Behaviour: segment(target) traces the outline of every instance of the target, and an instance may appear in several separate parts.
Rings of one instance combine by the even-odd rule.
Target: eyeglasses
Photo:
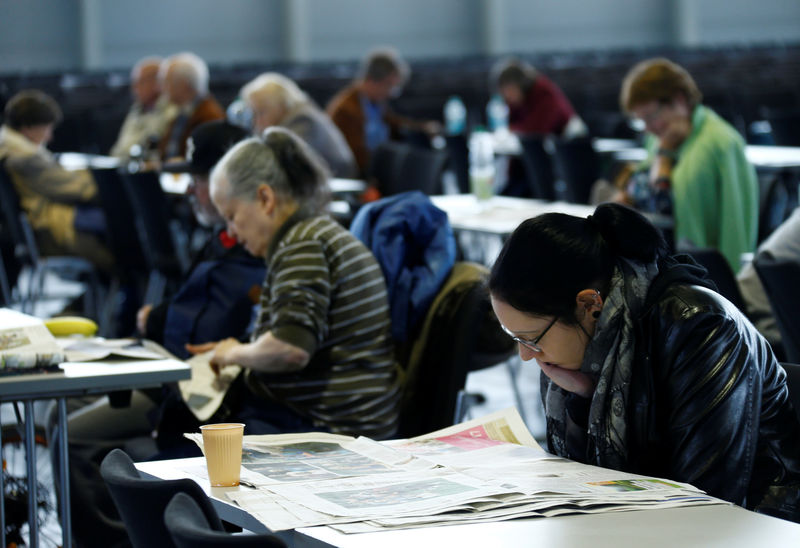
[[[516,336],[509,330],[505,326],[501,324],[502,329],[516,342],[535,352],[539,353],[544,352],[538,344],[552,326],[556,323],[558,318],[554,317],[552,321],[547,326],[535,339],[531,340],[521,338]]]

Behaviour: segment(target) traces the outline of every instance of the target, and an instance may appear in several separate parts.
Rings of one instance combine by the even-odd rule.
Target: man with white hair
[[[150,143],[157,144],[163,135],[167,125],[176,114],[175,109],[162,94],[161,83],[158,76],[162,58],[153,56],[141,59],[134,66],[130,74],[131,90],[134,101],[120,130],[117,140],[111,149],[110,155],[123,159],[131,157],[131,148],[137,145],[142,150],[147,149]]]
[[[278,73],[268,72],[258,76],[243,87],[240,94],[252,112],[254,133],[259,136],[267,127],[278,126],[291,130],[306,142],[326,163],[332,175],[336,177],[354,177],[356,173],[355,159],[344,137],[334,123],[294,81]]]
[[[187,140],[194,128],[206,122],[225,118],[224,110],[208,91],[209,72],[206,63],[194,53],[184,52],[169,57],[161,64],[159,76],[163,84],[164,91],[170,102],[178,108],[177,116],[172,120],[163,136],[159,145],[160,156],[162,160],[175,159],[183,159]]]

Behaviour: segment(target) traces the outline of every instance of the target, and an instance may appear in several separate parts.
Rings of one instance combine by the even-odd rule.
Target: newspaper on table
[[[0,308],[0,373],[26,372],[38,370],[46,370],[57,369],[58,365],[66,360],[65,354],[41,319],[6,308]]]
[[[57,339],[58,344],[62,347],[68,361],[76,362],[97,361],[112,357],[118,357],[130,359],[155,359],[174,358],[167,351],[155,343],[151,345],[149,341],[130,338],[114,339],[108,339],[101,337],[90,337],[77,339],[67,338]]]
[[[581,513],[592,513],[687,505],[724,503],[687,484],[585,465],[551,455],[542,450],[525,426],[517,411],[512,408],[412,439],[377,442],[364,437],[356,438],[315,433],[272,436],[244,436],[242,479],[255,488],[227,492],[228,497],[274,531],[325,524],[348,534],[388,529]],[[201,434],[186,434],[192,439],[202,447]],[[204,471],[186,470],[193,475],[202,475]]]

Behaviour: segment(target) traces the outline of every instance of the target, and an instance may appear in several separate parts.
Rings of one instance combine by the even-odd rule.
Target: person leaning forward
[[[214,350],[210,365],[216,370],[235,363],[245,369],[245,393],[231,417],[246,423],[250,433],[269,433],[312,429],[384,439],[396,433],[403,374],[394,355],[386,287],[381,270],[372,253],[354,236],[321,211],[328,199],[326,179],[317,157],[303,141],[286,129],[273,127],[260,136],[240,142],[225,155],[211,174],[211,199],[227,222],[228,230],[252,255],[265,258],[267,266],[255,332],[250,344],[231,339],[187,347],[194,352]]]

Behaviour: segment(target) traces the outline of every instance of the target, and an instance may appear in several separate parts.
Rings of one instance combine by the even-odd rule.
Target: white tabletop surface
[[[42,397],[93,393],[152,386],[190,378],[192,370],[186,363],[172,359],[158,360],[129,360],[106,360],[90,362],[72,362],[61,364],[59,372],[48,373],[8,375],[0,377],[0,400],[7,401],[37,395]]]
[[[296,548],[340,547],[345,548],[421,548],[427,546],[469,548],[530,546],[612,548],[644,547],[648,548],[703,547],[750,548],[764,546],[800,546],[800,525],[748,511],[732,504],[705,506],[526,519],[480,524],[442,526],[352,535],[342,534],[326,527],[301,528],[295,531],[293,541]],[[212,488],[206,482],[199,481],[200,485],[211,498],[222,519],[261,533],[265,527],[243,510],[226,500],[224,493],[229,490],[250,489],[246,487]],[[204,465],[204,458],[136,463],[137,469],[155,478],[172,479],[187,477],[182,468]]]

